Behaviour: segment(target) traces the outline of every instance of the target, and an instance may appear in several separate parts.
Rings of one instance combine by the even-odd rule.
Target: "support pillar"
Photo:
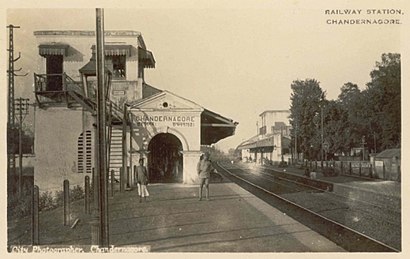
[[[197,150],[199,151],[182,151],[183,157],[183,183],[186,184],[196,184],[198,180],[197,167],[201,153],[201,151]]]
[[[64,215],[64,226],[68,226],[70,223],[70,193],[69,182],[68,180],[64,180],[63,185],[63,191],[64,197],[63,201],[64,205],[64,211],[63,209]]]
[[[39,243],[39,187],[36,185],[35,184],[33,188],[32,205],[32,245],[38,245]]]

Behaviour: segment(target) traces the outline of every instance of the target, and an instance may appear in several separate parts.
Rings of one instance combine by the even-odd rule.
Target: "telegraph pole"
[[[323,150],[324,136],[324,129],[323,125],[324,127],[323,116],[323,103],[320,108],[321,108],[321,162],[322,160],[321,164],[323,168],[323,156],[324,148]]]
[[[365,140],[365,136],[363,134],[361,142],[362,146],[362,158],[364,162],[365,159],[365,144],[366,144]]]
[[[319,102],[321,117],[321,152],[321,168],[323,168],[323,162],[324,144],[324,108],[324,104],[325,92],[322,92],[321,96],[320,97],[320,104]]]
[[[20,54],[17,59],[14,59],[14,33],[13,29],[16,28],[20,28],[19,26],[15,26],[11,24],[10,25],[6,27],[9,28],[9,46],[8,50],[9,54],[9,58],[8,71],[7,69],[9,82],[8,85],[8,123],[12,126],[14,126],[15,121],[14,100],[14,75],[15,77],[14,63],[20,58]]]
[[[108,212],[107,178],[107,166],[106,157],[107,153],[106,138],[106,118],[105,73],[104,37],[104,13],[102,8],[96,8],[96,39],[97,83],[97,144],[98,148],[97,155],[97,169],[99,189],[99,245],[102,247],[109,247],[109,235]]]
[[[14,63],[20,59],[20,52],[17,58],[14,58],[14,28],[20,28],[20,26],[15,26],[11,24],[6,27],[9,29],[9,46],[7,50],[9,54],[8,71],[7,69],[8,77],[8,97],[7,101],[8,105],[7,136],[7,144],[8,148],[7,153],[7,168],[8,176],[16,176],[16,156],[15,158],[16,140],[10,136],[14,136],[16,124],[15,121],[15,112],[14,83],[14,76],[25,76],[28,74],[23,75],[19,75],[14,72],[21,71],[21,68],[16,70],[14,67]]]
[[[27,99],[19,98],[15,100],[15,110],[17,110],[19,114],[18,124],[19,134],[19,142],[18,140],[19,146],[19,164],[18,185],[18,192],[20,198],[22,194],[22,183],[23,167],[22,163],[23,157],[22,142],[22,128],[25,117],[28,113],[29,102],[28,104],[29,99]]]
[[[297,145],[297,125],[298,125],[296,120],[295,129],[295,153],[294,151],[295,155],[295,162],[296,162],[298,158]]]
[[[14,63],[20,58],[14,59],[14,33],[13,28],[20,28],[19,26],[15,26],[11,24],[7,27],[9,30],[9,48],[7,49],[9,53],[9,60],[7,74],[8,72],[8,113],[7,130],[8,130],[7,134],[10,136],[14,133],[15,125],[15,121],[14,98],[14,75],[15,77]],[[7,151],[8,157],[8,172],[16,174],[15,157],[15,143],[14,138],[12,142],[7,145],[14,148],[9,148],[8,153]],[[8,139],[9,142],[12,139]]]
[[[283,164],[284,161],[283,146],[283,126],[281,126],[281,160]]]

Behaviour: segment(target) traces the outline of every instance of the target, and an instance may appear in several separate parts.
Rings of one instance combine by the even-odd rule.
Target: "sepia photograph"
[[[104,1],[97,3],[73,0],[66,4],[47,1],[2,3],[1,64],[2,142],[2,254],[13,256],[20,254],[113,254],[122,255],[184,253],[204,254],[289,256],[301,253],[311,256],[317,253],[338,256],[368,253],[387,256],[404,256],[406,240],[406,195],[409,191],[402,154],[406,154],[405,145],[406,107],[409,40],[409,5],[405,1],[369,0],[349,1],[302,0],[148,1]]]

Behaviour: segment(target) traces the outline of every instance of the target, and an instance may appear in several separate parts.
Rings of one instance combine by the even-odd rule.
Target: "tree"
[[[34,134],[33,132],[27,125],[23,124],[22,139],[22,153],[25,154],[31,154],[33,153],[34,143]],[[16,127],[12,128],[8,127],[8,136],[7,142],[8,150],[9,154],[19,154],[19,129]]]
[[[389,54],[382,54],[381,62],[376,62],[375,69],[370,72],[371,82],[367,83],[367,88],[361,92],[355,84],[349,82],[343,85],[338,100],[346,117],[344,132],[340,134],[345,138],[345,144],[340,146],[342,150],[348,151],[352,148],[361,146],[362,138],[364,136],[367,147],[375,152],[388,148],[400,147],[401,123],[401,75],[400,54]]]
[[[297,153],[302,152],[307,157],[312,154],[312,148],[316,154],[320,147],[321,142],[320,133],[320,105],[324,98],[324,93],[320,87],[318,81],[314,79],[308,79],[304,80],[297,80],[292,82],[291,86],[292,92],[291,97],[290,118],[290,122],[293,128],[292,133],[293,136],[292,141],[294,147],[296,138],[297,138]]]
[[[329,101],[325,99],[325,92],[321,89],[317,80],[311,79],[293,81],[291,85],[292,92],[291,96],[290,119],[292,138],[292,148],[297,143],[297,151],[302,153],[310,159],[320,157],[323,129],[323,140],[329,142],[329,156],[333,153],[347,153],[355,147],[361,147],[364,135],[364,140],[368,149],[372,149],[376,152],[388,148],[400,147],[401,135],[401,67],[400,54],[387,53],[381,55],[381,61],[376,63],[375,69],[370,72],[371,81],[366,84],[367,88],[361,92],[356,84],[349,82],[344,84],[336,101]],[[322,117],[324,127],[322,128]]]
[[[349,82],[347,83],[346,83],[340,88],[341,92],[338,97],[338,100],[346,107],[350,107],[354,105],[358,96],[360,95],[360,91],[357,85],[358,84],[356,84]]]
[[[401,65],[400,54],[387,53],[389,54],[382,54],[381,62],[376,62],[376,68],[370,72],[371,80],[367,85],[367,88],[364,94],[365,94],[368,104],[368,134],[366,135],[366,139],[372,139],[372,135],[378,140],[379,144],[378,150],[389,148],[400,147],[401,135]],[[368,144],[373,143],[368,141]]]
[[[338,97],[338,102],[343,113],[343,119],[345,120],[340,122],[343,124],[343,131],[340,133],[344,140],[344,141],[340,146],[340,151],[344,153],[349,152],[353,147],[357,147],[361,141],[361,137],[367,132],[367,121],[368,117],[367,110],[367,103],[363,95],[356,84],[349,82],[344,84],[341,88],[341,92]]]
[[[324,133],[324,138],[329,144],[328,158],[333,156],[333,154],[338,153],[345,153],[350,150],[349,139],[349,131],[347,119],[347,114],[343,107],[341,103],[337,101],[328,101],[324,107]]]

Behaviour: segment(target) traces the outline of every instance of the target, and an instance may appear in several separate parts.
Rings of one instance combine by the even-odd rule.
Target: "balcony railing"
[[[70,92],[74,92],[80,96],[84,96],[84,90],[81,82],[75,81],[66,74],[65,73],[59,74],[38,74],[34,73],[34,81],[35,93],[38,104],[41,106],[52,104],[65,104],[68,106],[72,105],[77,102],[70,94]]]
[[[95,88],[92,84],[86,96],[82,83],[74,80],[66,74],[34,74],[35,90],[36,100],[40,107],[55,105],[67,105],[68,108],[79,104],[93,113],[96,111],[96,97]],[[107,111],[111,110],[111,123],[117,123],[122,122],[123,116],[123,109],[114,102],[110,100],[107,100]]]
[[[264,127],[260,127],[259,130],[259,135],[265,135],[267,133],[266,130],[266,126],[262,126]]]

